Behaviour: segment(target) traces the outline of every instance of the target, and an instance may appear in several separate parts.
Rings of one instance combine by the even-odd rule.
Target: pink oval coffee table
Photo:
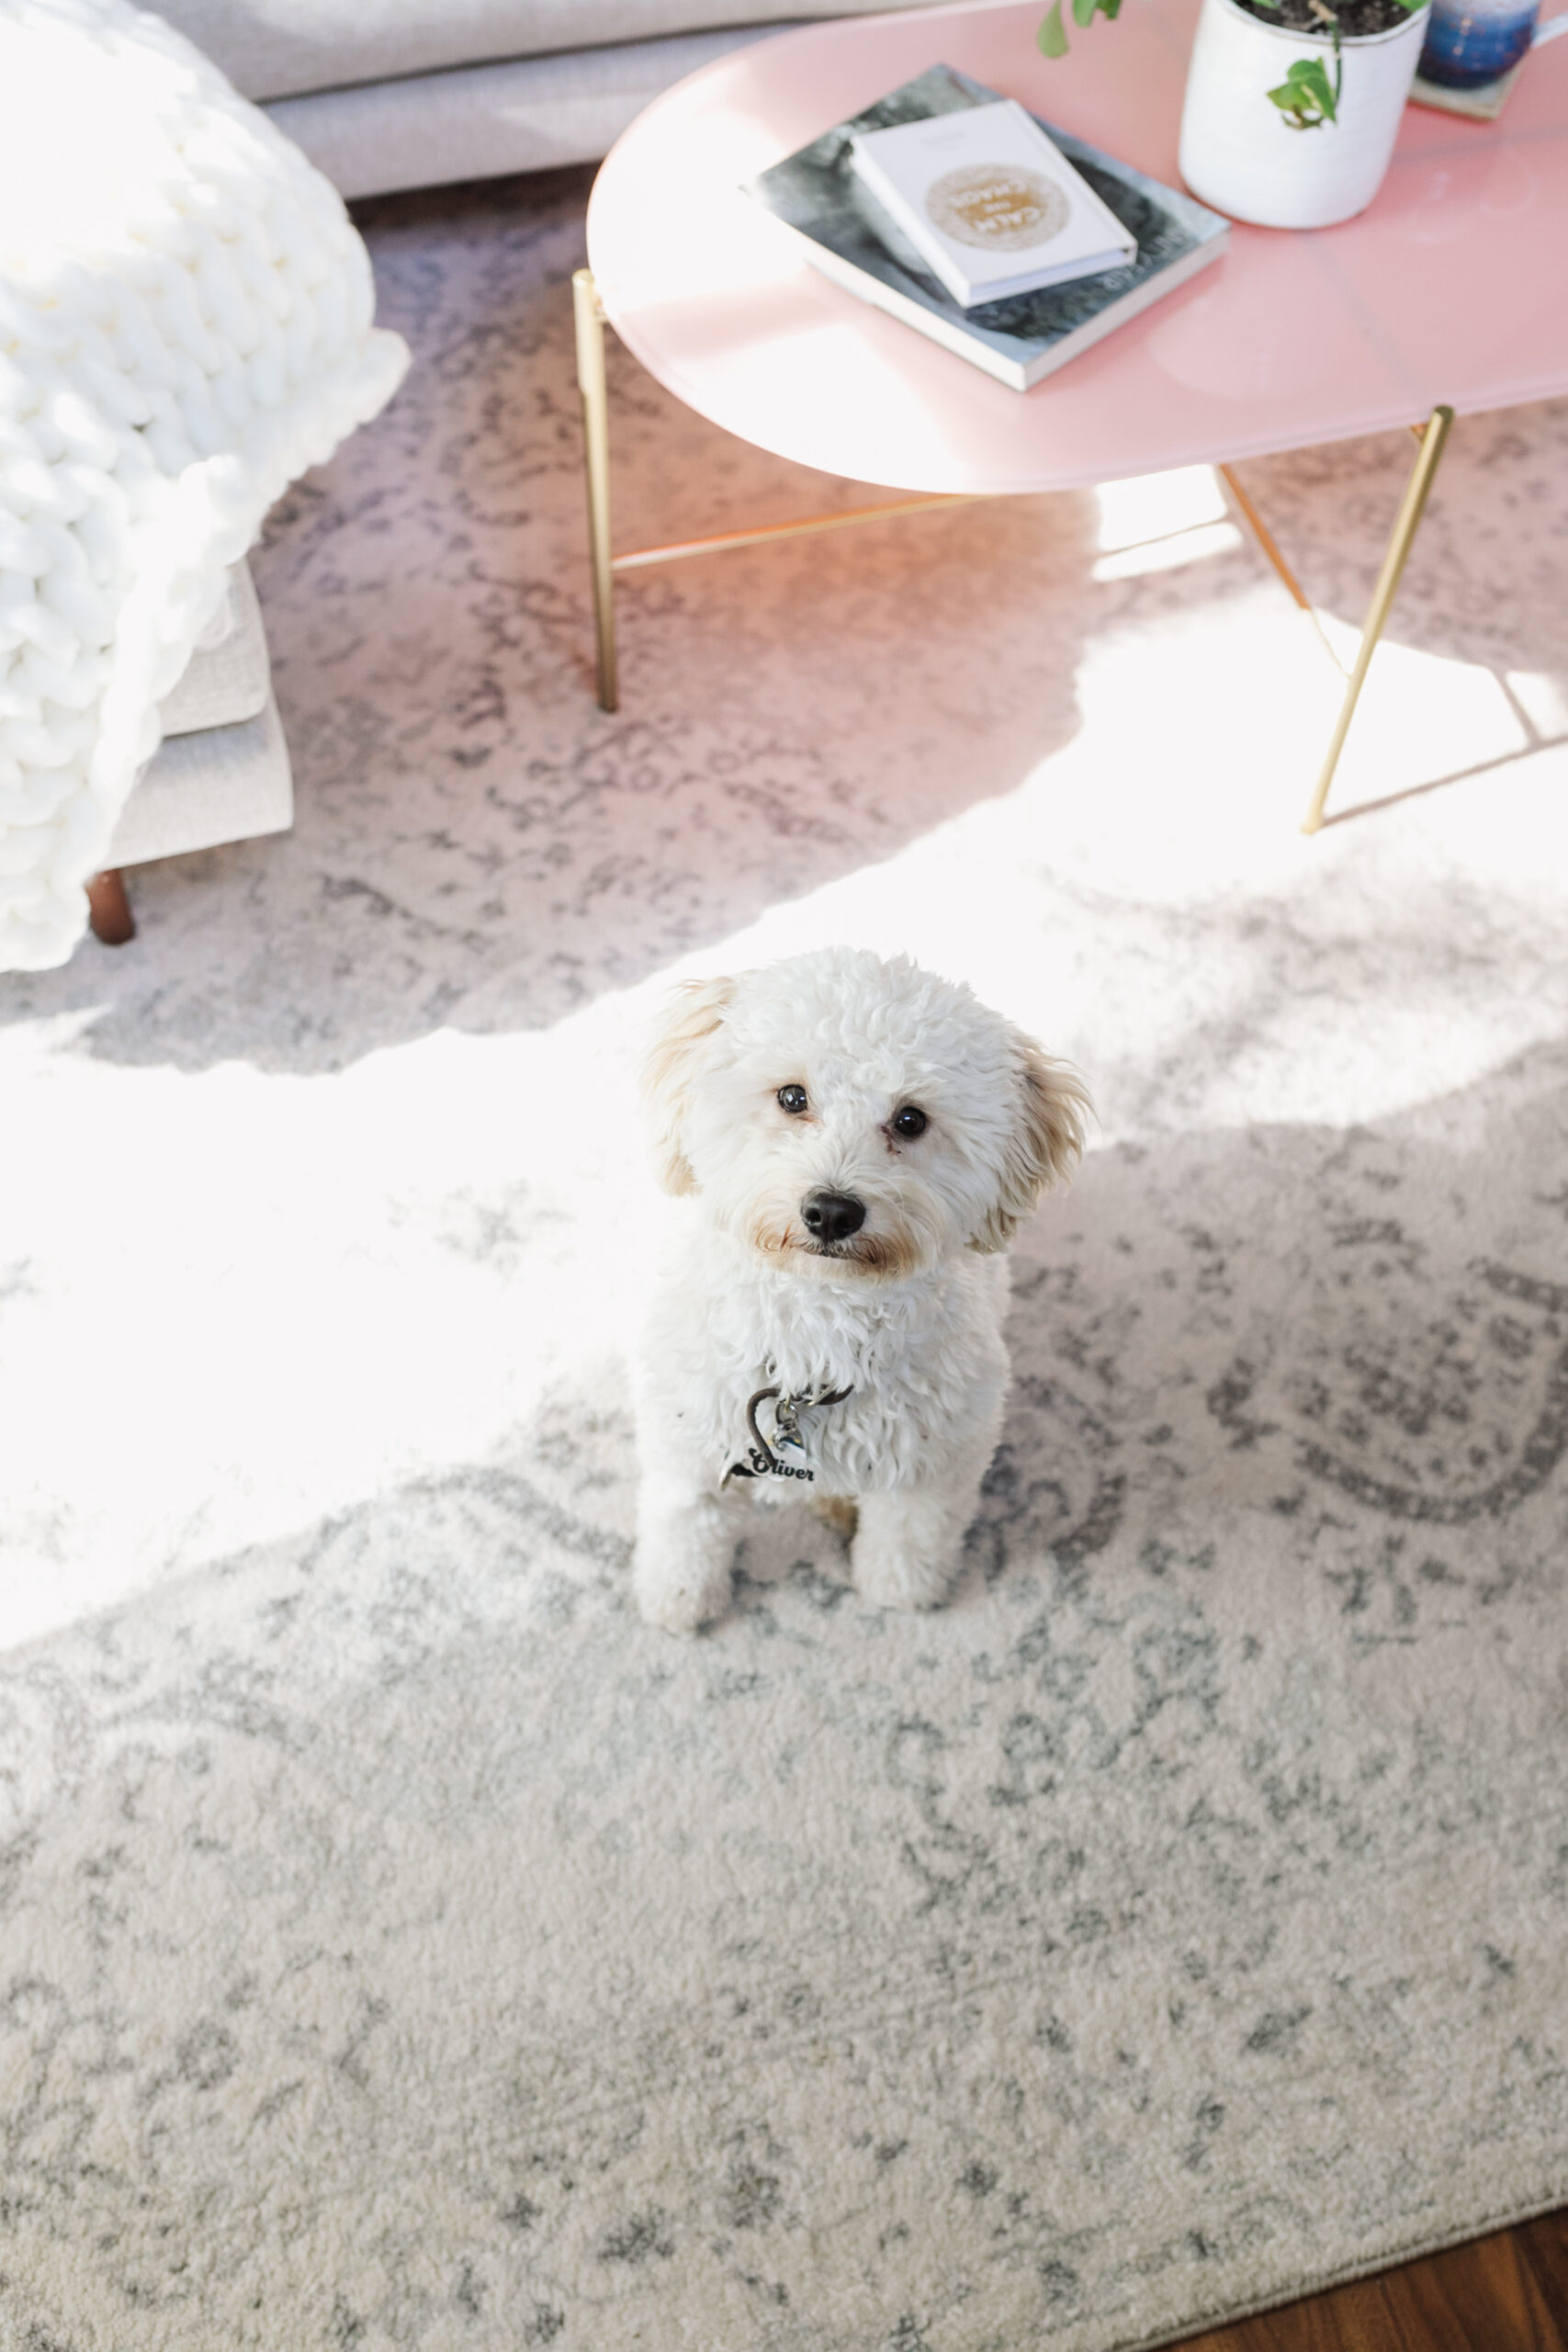
[[[589,267],[576,286],[603,706],[615,708],[614,572],[812,527],[789,524],[615,556],[610,546],[604,321],[663,386],[716,424],[770,451],[823,471],[919,495],[859,513],[886,514],[932,499],[1054,491],[1198,463],[1219,464],[1293,595],[1307,601],[1228,469],[1236,459],[1427,420],[1307,825],[1314,831],[1453,413],[1504,407],[1568,390],[1568,41],[1532,56],[1501,120],[1487,125],[1410,107],[1385,187],[1365,215],[1331,231],[1283,233],[1235,225],[1227,256],[1027,393],[1017,393],[831,284],[809,267],[792,234],[743,196],[740,183],[937,61],[952,64],[1175,186],[1180,98],[1198,0],[1148,0],[1077,37],[1068,59],[1048,63],[1033,45],[1043,0],[1010,0],[824,23],[760,42],[700,71],[654,102],[617,142],[597,176],[588,215]]]

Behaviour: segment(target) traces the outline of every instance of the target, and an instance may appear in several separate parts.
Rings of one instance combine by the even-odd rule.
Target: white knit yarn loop
[[[197,51],[159,19],[117,0],[0,0],[0,968],[45,968],[66,960],[85,925],[85,882],[103,865],[121,808],[159,740],[157,703],[178,678],[268,507],[293,479],[386,404],[409,361],[401,338],[376,328],[368,257],[334,189]]]

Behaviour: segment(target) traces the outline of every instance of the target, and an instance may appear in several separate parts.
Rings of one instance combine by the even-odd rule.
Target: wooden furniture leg
[[[129,943],[135,936],[136,927],[121,869],[109,869],[96,875],[86,884],[90,929],[101,943],[114,947]]]

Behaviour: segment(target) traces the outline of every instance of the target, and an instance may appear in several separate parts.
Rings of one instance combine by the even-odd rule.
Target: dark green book
[[[854,134],[993,102],[998,94],[945,65],[937,65],[759,175],[746,192],[803,239],[807,256],[824,275],[1015,389],[1027,390],[1224,254],[1231,224],[1201,204],[1037,117],[1043,130],[1137,241],[1136,260],[1109,271],[964,310],[947,292],[901,231],[876,205],[852,168],[851,143]]]

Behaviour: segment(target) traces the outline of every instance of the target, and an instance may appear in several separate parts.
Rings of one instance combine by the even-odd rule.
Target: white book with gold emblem
[[[866,191],[906,235],[956,301],[965,309],[1122,266],[1136,258],[1137,242],[1022,107],[1011,99],[999,100],[854,135],[852,167]]]

